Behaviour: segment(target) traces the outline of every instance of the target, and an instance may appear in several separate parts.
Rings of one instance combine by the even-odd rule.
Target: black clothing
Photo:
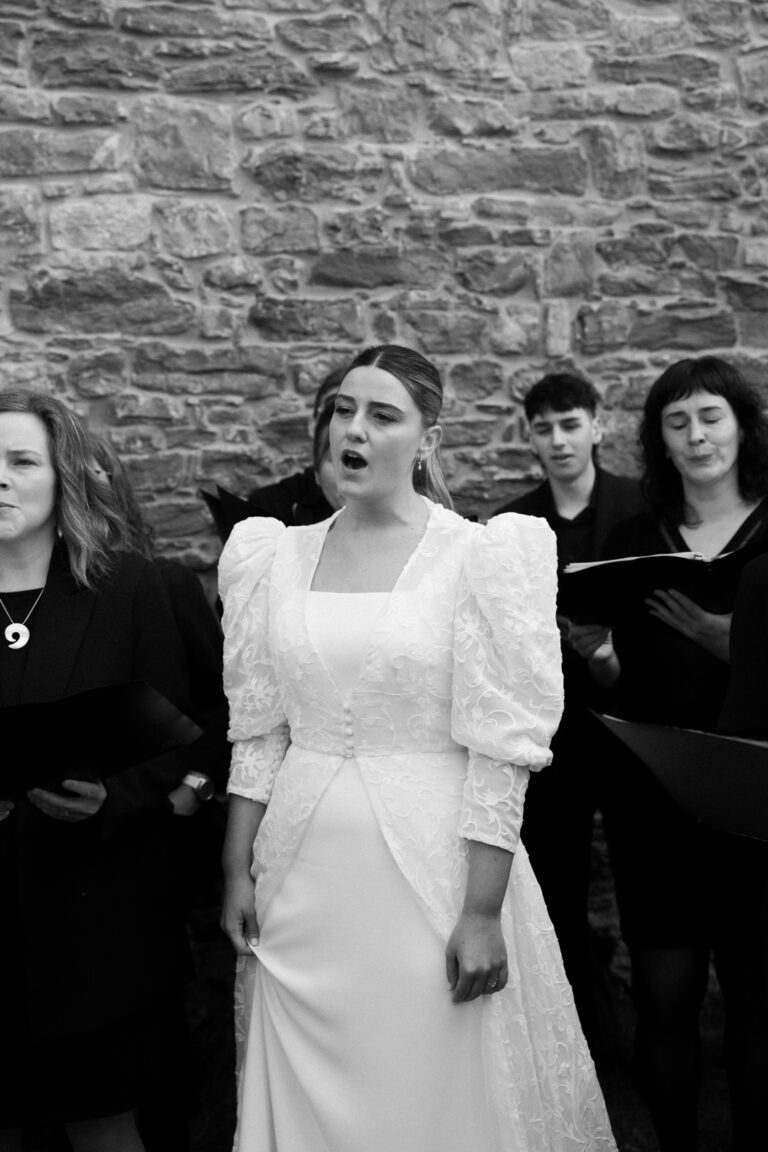
[[[563,649],[565,707],[561,723],[552,742],[553,763],[542,772],[531,774],[525,803],[522,836],[559,940],[568,977],[572,986],[582,1024],[592,1044],[599,1040],[594,965],[588,915],[592,838],[595,812],[601,805],[606,769],[611,769],[615,741],[586,709],[599,703],[599,696],[585,661],[566,645]],[[557,512],[548,481],[500,510],[544,517],[557,536],[559,568],[571,562],[596,560],[613,525],[639,510],[643,505],[638,482],[597,469],[589,505],[572,520],[563,519]]]
[[[606,817],[611,831],[611,848],[623,934],[632,946],[661,947],[708,945],[738,930],[741,942],[755,925],[754,907],[761,881],[740,868],[745,848],[739,839],[701,827],[682,812],[646,767],[633,756],[623,756],[618,764]],[[616,713],[628,719],[713,731],[716,727],[728,686],[729,665],[653,616],[643,604],[635,616],[614,629],[614,643],[621,669],[613,706]],[[618,526],[606,543],[605,558],[689,550],[676,528],[660,524],[648,513]],[[723,552],[768,537],[768,501],[766,497],[723,548]]]
[[[728,688],[716,730],[722,733],[764,740],[768,739],[768,554],[757,558],[744,567],[738,590],[731,628],[731,670]]]
[[[317,481],[313,467],[309,466],[302,472],[294,474],[271,485],[254,488],[248,492],[247,499],[254,509],[252,514],[275,518],[287,526],[306,525],[320,522],[330,517],[334,510],[327,501]]]
[[[72,1109],[89,1109],[92,1116],[109,1114],[113,1100],[76,1097],[77,1086],[67,1078],[91,1060],[91,1087],[103,1081],[103,1065],[111,1056],[99,1047],[99,1038],[114,1031],[136,1037],[136,1045],[119,1056],[137,1064],[136,1079],[148,1093],[146,1043],[157,1032],[159,1018],[175,1013],[190,966],[176,868],[170,848],[168,794],[192,768],[216,777],[226,746],[222,733],[208,732],[194,746],[170,752],[106,779],[107,799],[97,815],[76,824],[52,819],[24,798],[0,825],[0,973],[8,1007],[0,1034],[0,1078],[4,1095],[0,1124],[75,1118],[59,1111],[63,1087],[70,1083]],[[64,549],[56,548],[44,592],[29,622],[30,640],[25,649],[9,650],[0,644],[0,704],[41,701],[143,678],[204,727],[209,717],[199,714],[191,693],[181,639],[158,567],[135,554],[116,554],[114,572],[94,590],[78,586],[70,574]],[[67,1052],[70,1040],[74,1061],[51,1070],[50,1052]],[[35,1111],[25,1117],[24,1105],[32,1085]],[[35,746],[32,731],[28,749],[15,749],[12,754],[29,755]],[[168,1037],[166,1049],[183,1047],[180,1037]],[[38,1070],[47,1067],[56,1080],[41,1081]],[[15,672],[6,676],[14,657],[23,658]]]

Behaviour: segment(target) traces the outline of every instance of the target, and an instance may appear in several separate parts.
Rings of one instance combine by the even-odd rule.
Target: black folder
[[[117,772],[192,743],[202,734],[202,729],[159,692],[144,682],[138,681],[105,687],[60,698],[49,702],[21,704],[0,709],[0,731],[4,750],[0,767],[0,797],[15,800],[37,785],[59,790],[64,779],[102,780]]]
[[[683,811],[693,818],[716,829],[768,841],[768,743],[679,728],[631,722],[595,713],[598,719],[632,751],[653,773]],[[653,830],[648,831],[652,843]]]
[[[558,612],[577,622],[612,625],[627,617],[648,611],[644,600],[658,590],[677,589],[708,612],[723,614],[732,611],[741,572],[747,562],[768,550],[768,540],[763,540],[707,560],[694,553],[673,553],[628,558],[581,565],[569,565],[560,573],[558,591]]]

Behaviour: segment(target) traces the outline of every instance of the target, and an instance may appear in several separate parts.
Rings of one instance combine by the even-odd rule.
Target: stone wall
[[[414,345],[439,362],[447,382],[445,433],[450,479],[461,508],[486,511],[530,482],[535,470],[522,436],[519,396],[546,369],[571,366],[592,376],[604,395],[612,441],[603,458],[618,470],[632,470],[636,413],[649,383],[671,359],[712,349],[734,359],[758,382],[766,377],[768,298],[768,0],[251,0],[4,0],[0,9],[0,387],[45,386],[75,404],[127,457],[165,551],[207,567],[218,549],[196,491],[200,482],[217,481],[236,490],[289,472],[305,462],[308,400],[320,377],[366,343],[394,340]]]

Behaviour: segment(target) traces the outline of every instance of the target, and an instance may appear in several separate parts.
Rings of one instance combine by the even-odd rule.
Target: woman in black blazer
[[[193,769],[209,775],[222,750],[204,739],[96,781],[65,780],[63,794],[36,787],[14,805],[3,797],[0,766],[0,974],[4,1006],[0,1043],[0,1147],[12,1149],[25,1122],[64,1122],[73,1148],[136,1152],[143,1148],[134,1120],[134,1108],[167,1090],[169,1071],[185,1059],[180,992],[189,969],[182,908],[168,834],[168,795]],[[77,418],[55,399],[33,393],[0,393],[0,607],[7,626],[0,642],[0,706],[49,701],[91,689],[143,679],[195,719],[181,639],[158,568],[140,555],[113,551],[122,529],[113,496],[91,469],[85,431]],[[35,757],[36,732],[30,731],[28,748],[5,749],[4,757]]]

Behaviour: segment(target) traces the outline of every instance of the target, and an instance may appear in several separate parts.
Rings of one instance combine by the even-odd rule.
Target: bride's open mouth
[[[367,466],[367,462],[363,456],[353,450],[345,449],[341,454],[341,462],[343,467],[353,471],[357,471],[361,470]]]

